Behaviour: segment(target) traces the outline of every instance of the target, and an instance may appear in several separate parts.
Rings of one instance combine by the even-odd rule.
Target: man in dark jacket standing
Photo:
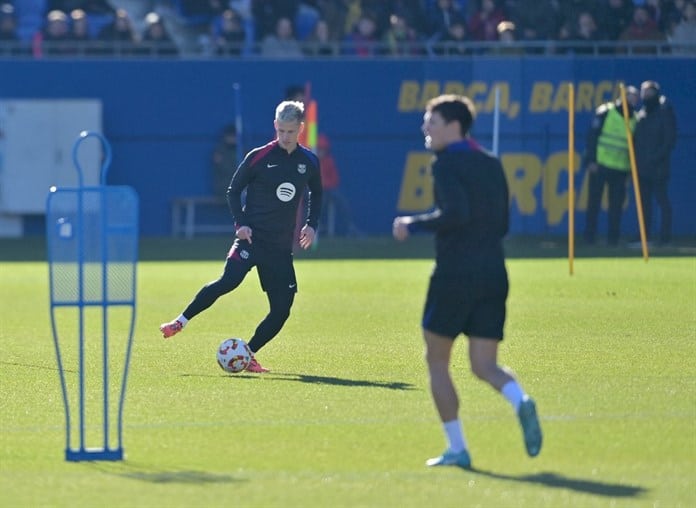
[[[659,84],[654,81],[644,81],[641,86],[641,97],[643,105],[637,116],[637,123],[634,134],[635,153],[640,187],[642,206],[647,236],[650,237],[652,214],[652,202],[654,198],[660,209],[660,245],[671,242],[672,211],[668,193],[671,153],[675,146],[677,133],[675,115],[671,104],[664,95],[660,94]]]

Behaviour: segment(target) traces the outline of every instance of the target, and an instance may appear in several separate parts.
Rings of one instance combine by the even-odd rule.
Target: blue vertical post
[[[241,86],[239,83],[233,83],[235,114],[235,127],[237,139],[237,164],[241,163],[245,154],[243,138],[243,122],[242,109]]]

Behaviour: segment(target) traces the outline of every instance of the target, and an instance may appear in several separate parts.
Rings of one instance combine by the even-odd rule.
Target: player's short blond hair
[[[304,119],[304,103],[297,101],[283,101],[276,107],[275,116],[275,120],[281,122],[292,122],[301,123]]]

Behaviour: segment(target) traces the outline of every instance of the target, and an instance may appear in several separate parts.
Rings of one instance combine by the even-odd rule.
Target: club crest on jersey
[[[243,259],[245,260],[249,258],[249,252],[246,250],[242,250],[239,252],[239,256]]]
[[[276,194],[279,200],[283,202],[287,202],[291,201],[294,197],[296,192],[296,188],[292,183],[288,182],[283,182],[278,186],[276,190]]]
[[[298,164],[298,165],[297,169],[300,174],[305,174],[306,172],[306,164]]]

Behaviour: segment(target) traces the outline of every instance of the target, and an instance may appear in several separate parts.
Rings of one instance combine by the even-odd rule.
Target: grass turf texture
[[[157,331],[158,324],[176,315],[202,284],[218,276],[223,261],[144,261],[139,265],[137,323],[124,418],[125,462],[71,464],[64,461],[64,417],[48,315],[47,268],[44,262],[0,262],[0,301],[5,312],[0,329],[0,387],[0,506],[188,507],[193,506],[401,506],[582,506],[693,506],[696,502],[696,364],[696,262],[693,257],[657,257],[645,263],[635,251],[624,257],[578,259],[571,278],[565,258],[510,258],[511,291],[506,339],[501,348],[501,360],[515,369],[524,387],[537,399],[545,436],[544,450],[536,460],[526,457],[518,425],[507,402],[469,373],[464,339],[457,342],[453,371],[461,397],[462,415],[475,469],[472,473],[452,468],[427,469],[422,462],[444,450],[444,440],[429,394],[419,331],[419,318],[432,261],[425,259],[321,259],[321,250],[298,257],[299,290],[292,315],[281,334],[258,355],[263,365],[273,369],[269,375],[224,375],[215,362],[215,348],[226,336],[248,337],[267,309],[254,272],[237,290],[191,322],[182,334],[165,342]],[[397,257],[392,244],[387,254],[373,257]]]

